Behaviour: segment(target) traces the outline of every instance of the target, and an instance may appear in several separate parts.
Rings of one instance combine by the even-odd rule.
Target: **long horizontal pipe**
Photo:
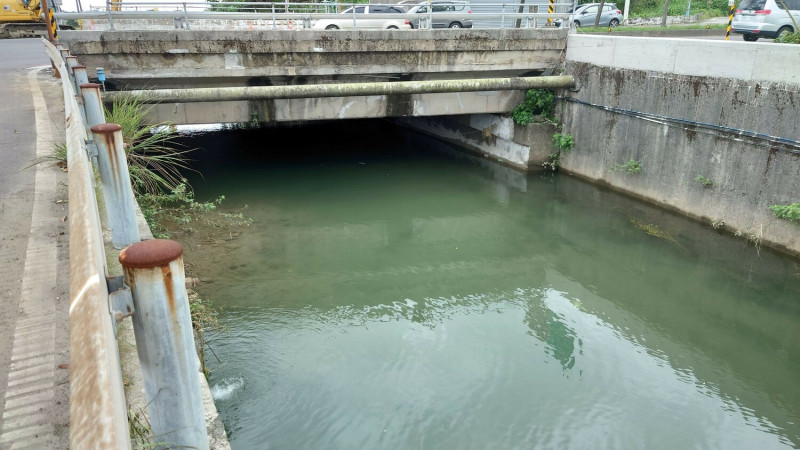
[[[104,96],[104,102],[109,103],[124,97],[133,97],[143,103],[183,103],[308,98],[411,94],[442,93],[511,90],[524,90],[536,88],[567,88],[576,86],[574,78],[568,75],[556,76],[498,78],[458,80],[436,80],[388,82],[349,83],[327,84],[207,88],[183,89],[165,89],[106,92]]]

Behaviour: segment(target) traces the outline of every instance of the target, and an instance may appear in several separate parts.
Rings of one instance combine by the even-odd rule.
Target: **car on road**
[[[783,0],[789,11],[783,8],[780,3],[775,0],[742,0],[735,13],[732,25],[732,31],[743,35],[744,41],[755,41],[761,38],[776,38],[788,33],[796,32],[789,14],[794,17],[796,22],[800,22],[800,0]]]
[[[408,12],[410,14],[419,14],[421,18],[415,18],[410,20],[411,27],[415,29],[420,28],[421,22],[425,28],[473,28],[473,23],[468,14],[472,13],[469,2],[463,1],[433,1],[419,4],[411,8]],[[427,21],[430,18],[432,22],[432,27],[427,26]]]
[[[354,29],[354,24],[356,29],[412,29],[409,20],[402,18],[395,19],[386,17],[386,15],[393,14],[405,14],[406,12],[402,7],[382,5],[358,5],[346,9],[340,13],[342,19],[322,19],[318,20],[312,25],[312,29],[338,30],[339,29]]]
[[[567,23],[573,23],[576,27],[589,26],[594,26],[600,3],[590,3],[577,6],[570,16]],[[602,12],[598,26],[603,27],[615,27],[620,24],[622,17],[622,13],[614,3],[604,3]],[[557,19],[555,22],[557,26],[563,26],[563,21]]]

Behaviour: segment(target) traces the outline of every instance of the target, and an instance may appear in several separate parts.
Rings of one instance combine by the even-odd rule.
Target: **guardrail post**
[[[73,72],[75,79],[76,88],[76,92],[81,92],[80,86],[89,83],[88,74],[84,65],[74,65],[73,68]]]
[[[85,83],[80,85],[80,91],[84,101],[87,122],[86,126],[89,128],[99,124],[105,123],[104,111],[100,95],[100,89],[101,85],[94,83]]]
[[[123,144],[123,139],[120,125],[105,123],[92,126],[91,130],[97,149],[97,163],[106,204],[106,210],[112,236],[112,243],[115,248],[123,248],[140,240],[135,208],[135,200],[130,181],[130,176]]]
[[[186,288],[181,244],[170,240],[154,239],[133,244],[121,252],[119,259],[124,269],[124,277],[132,292],[135,312],[132,319],[144,383],[151,427],[158,441],[166,443],[164,447],[209,449],[199,382],[200,370],[195,348]]]

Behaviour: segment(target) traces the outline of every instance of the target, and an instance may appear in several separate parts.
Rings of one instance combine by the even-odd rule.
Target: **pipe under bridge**
[[[86,66],[90,76],[96,76],[95,68],[103,66],[108,90],[158,90],[160,97],[150,110],[150,120],[179,124],[295,121],[379,117],[427,116],[509,112],[522,98],[522,90],[534,87],[569,87],[571,81],[544,86],[554,80],[534,79],[556,71],[565,54],[567,29],[515,29],[437,30],[371,30],[339,31],[311,30],[225,31],[62,31],[61,40]],[[142,98],[155,98],[153,94],[135,93]],[[174,89],[169,94],[161,89]]]

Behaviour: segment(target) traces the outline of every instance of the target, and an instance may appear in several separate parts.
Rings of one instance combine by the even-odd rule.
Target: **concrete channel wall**
[[[769,206],[800,202],[800,130],[796,123],[800,112],[800,50],[790,45],[674,40],[656,40],[645,38],[620,38],[593,36],[570,36],[566,70],[577,79],[577,91],[561,93],[568,99],[560,107],[565,131],[575,136],[575,150],[562,160],[564,170],[678,211],[796,255],[800,255],[800,226],[776,218]],[[640,162],[642,172],[633,174],[615,167],[632,160]]]

